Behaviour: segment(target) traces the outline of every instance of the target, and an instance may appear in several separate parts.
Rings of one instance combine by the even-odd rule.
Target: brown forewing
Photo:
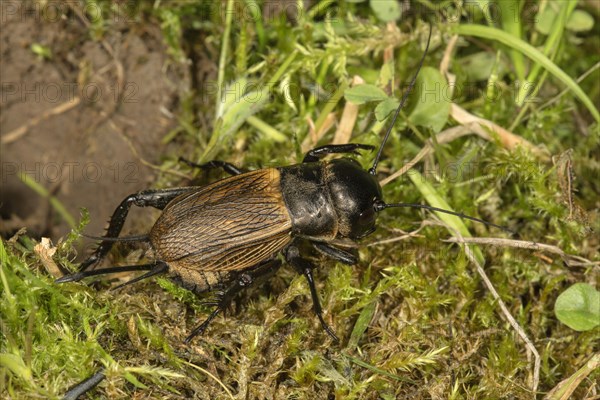
[[[281,194],[279,174],[278,170],[270,168],[250,172],[222,180],[176,198],[166,207],[152,229],[150,237],[158,258],[168,263],[172,268],[197,269],[204,271],[225,271],[240,270],[254,266],[272,257],[290,241],[291,221]]]

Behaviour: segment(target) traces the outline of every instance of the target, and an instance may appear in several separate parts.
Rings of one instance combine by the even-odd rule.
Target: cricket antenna
[[[409,95],[413,88],[419,73],[422,67],[429,48],[432,32],[432,26],[429,24],[429,34],[426,47],[418,66],[417,70],[404,94],[398,107],[394,115],[378,151],[372,166],[368,171],[372,175],[376,175],[376,169],[382,154],[385,145],[391,133],[392,129],[401,110],[406,102]],[[398,208],[405,207],[425,209],[448,214],[480,223],[503,230],[511,234],[516,233],[506,227],[499,225],[474,217],[469,216],[462,213],[443,209],[436,207],[421,204],[407,203],[399,203],[387,204],[380,200],[374,203],[375,212],[380,212],[388,208]]]
[[[477,222],[493,227],[500,229],[511,234],[515,234],[515,232],[504,226],[499,225],[474,217],[466,215],[462,213],[443,209],[436,207],[421,204],[409,203],[398,203],[388,204],[381,202],[375,203],[375,210],[378,212],[388,208],[400,208],[404,207],[425,209],[433,211],[440,212],[456,216],[462,218]]]
[[[428,51],[431,37],[432,33],[432,27],[430,24],[429,29],[429,34],[427,42],[426,48],[419,63],[417,70],[411,81],[407,90],[406,90],[398,107],[396,110],[388,129],[380,146],[376,156],[372,167],[367,171],[372,175],[376,175],[376,169],[382,154],[383,149],[386,143],[397,118],[401,110],[406,102],[409,95],[413,88],[419,73],[421,69]]]
[[[80,233],[81,236],[90,239],[99,241],[110,242],[146,242],[150,240],[148,234],[122,237],[116,237],[96,236],[88,235],[84,233]]]

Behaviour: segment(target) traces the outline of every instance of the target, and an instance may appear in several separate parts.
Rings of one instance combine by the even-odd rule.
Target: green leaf
[[[37,181],[35,177],[29,175],[23,171],[19,171],[17,176],[23,183],[35,192],[41,197],[48,199],[49,203],[53,206],[56,211],[72,229],[76,227],[75,218],[71,214],[62,202],[44,187],[44,185]]]
[[[593,329],[600,324],[600,292],[590,285],[586,283],[576,283],[560,294],[555,303],[555,315],[560,321],[572,329],[579,331],[585,331]]]
[[[402,10],[397,0],[370,0],[370,6],[374,13],[376,17],[380,20],[384,22],[389,22],[398,20],[402,14]]]
[[[418,95],[413,109],[408,118],[412,124],[430,128],[436,133],[440,132],[445,125],[449,117],[451,106],[448,91],[448,85],[444,76],[440,73],[438,69],[431,67],[423,67],[417,79],[415,86],[415,91]]]
[[[249,116],[246,120],[247,123],[255,128],[265,136],[272,140],[276,142],[284,142],[288,140],[288,137],[262,120],[254,116]]]
[[[360,339],[368,327],[371,320],[375,312],[376,308],[376,301],[372,301],[365,306],[362,310],[354,326],[350,339],[348,343],[348,348],[352,349],[356,347]]]
[[[465,56],[458,60],[467,74],[469,81],[480,81],[487,80],[490,76],[497,62],[496,55],[490,52],[482,51]],[[497,74],[500,76],[504,75],[506,68],[504,63],[498,61],[497,70]]]
[[[223,117],[224,113],[229,109],[236,103],[240,101],[240,99],[243,95],[248,87],[248,81],[244,76],[234,81],[227,86],[224,93],[223,92],[222,101],[217,104],[217,117]]]
[[[387,118],[399,105],[399,101],[394,98],[388,98],[383,101],[376,106],[375,110],[375,114],[377,121],[381,122]]]
[[[32,43],[30,47],[32,52],[42,59],[51,59],[52,57],[52,53],[51,49],[47,46],[42,45],[38,43]]]
[[[263,88],[262,90],[254,91],[248,93],[241,97],[241,99],[230,106],[225,112],[223,119],[222,133],[227,136],[229,136],[238,129],[249,116],[254,114],[263,108],[267,103],[270,97],[269,91]]]
[[[23,360],[20,356],[14,354],[6,353],[0,353],[0,366],[10,371],[19,378],[25,381],[30,382],[33,376],[32,372],[30,368],[26,366]]]
[[[225,141],[229,140],[245,121],[264,107],[269,99],[269,89],[265,87],[262,90],[252,91],[236,98],[232,93],[237,92],[226,93],[222,108],[219,112],[223,116],[218,119],[213,132],[211,138],[203,155],[201,160],[209,160],[216,154]]]
[[[395,65],[393,58],[389,61],[384,63],[381,68],[377,82],[379,87],[385,87],[393,84]]]
[[[148,387],[145,385],[136,378],[133,374],[129,372],[125,372],[124,374],[124,378],[133,385],[138,388],[145,389]]]
[[[537,31],[547,36],[550,32],[554,23],[554,22],[558,15],[556,11],[551,7],[547,7],[538,14],[535,23],[535,27]]]
[[[357,85],[345,91],[344,96],[346,100],[358,105],[373,101],[381,101],[387,99],[388,97],[384,91],[378,87],[374,85],[368,84],[360,84],[362,85]]]
[[[467,24],[462,24],[453,27],[452,31],[457,34],[484,38],[498,41],[506,45],[519,51],[539,64],[567,86],[580,100],[588,109],[596,121],[600,123],[600,113],[596,108],[592,101],[575,81],[569,76],[546,56],[534,47],[527,43],[509,34],[498,29],[479,25]]]
[[[569,30],[576,32],[584,32],[588,31],[592,29],[594,25],[594,18],[590,14],[583,10],[574,10],[567,22],[566,27]]]

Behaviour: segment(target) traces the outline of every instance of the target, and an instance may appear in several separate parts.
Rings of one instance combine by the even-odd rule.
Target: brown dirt
[[[2,219],[1,234],[7,236],[24,225],[32,236],[51,236],[55,241],[70,229],[47,199],[35,193],[18,178],[18,170],[26,172],[33,180],[53,194],[78,221],[80,206],[90,210],[91,221],[85,231],[92,234],[101,233],[107,220],[117,205],[127,195],[152,185],[157,171],[141,163],[140,158],[154,164],[160,163],[159,157],[166,152],[160,140],[178,123],[171,113],[177,108],[180,94],[190,85],[187,69],[171,61],[162,42],[160,29],[156,21],[113,20],[101,39],[94,40],[84,18],[64,3],[54,3],[61,16],[44,17],[40,9],[27,2],[3,1],[0,40],[1,97],[0,101],[1,171],[0,215]],[[42,59],[31,50],[32,43],[50,48],[52,58]],[[69,103],[78,99],[80,103],[72,107]]]

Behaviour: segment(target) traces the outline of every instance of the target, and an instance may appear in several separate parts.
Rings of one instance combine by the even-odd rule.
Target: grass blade
[[[587,108],[597,122],[600,122],[600,113],[596,108],[594,104],[577,83],[546,56],[538,50],[529,44],[501,30],[495,28],[478,25],[468,24],[453,26],[453,32],[460,35],[473,36],[498,41],[506,45],[511,48],[519,51],[540,65],[547,70],[568,87],[580,100]]]
[[[502,0],[497,3],[500,9],[502,22],[502,26],[503,30],[511,34],[515,37],[520,39],[522,35],[521,18],[518,18],[523,4],[518,0]],[[522,81],[525,79],[526,67],[524,61],[523,54],[512,48],[509,53],[514,66],[515,72],[519,80]]]
[[[560,39],[562,38],[566,24],[566,22],[573,11],[577,3],[576,1],[569,1],[571,2],[559,3],[561,8],[559,14],[558,20],[553,24],[553,28],[545,43],[543,54],[553,59],[555,56],[559,46]],[[543,76],[535,86],[538,86],[531,92],[528,84],[522,85],[517,96],[517,105],[521,106],[529,93],[535,93],[543,83],[544,79]],[[525,82],[527,83],[531,82],[532,83],[537,80],[541,66],[540,64],[535,64],[532,68]]]
[[[415,170],[412,170],[408,175],[411,180],[431,206],[451,211],[454,211],[449,205],[421,174]],[[436,215],[449,226],[460,233],[464,237],[472,237],[468,229],[460,218],[456,216],[444,213],[436,212]],[[473,253],[478,261],[482,264],[484,263],[484,257],[479,247],[472,246]],[[450,233],[453,234],[452,230]]]

